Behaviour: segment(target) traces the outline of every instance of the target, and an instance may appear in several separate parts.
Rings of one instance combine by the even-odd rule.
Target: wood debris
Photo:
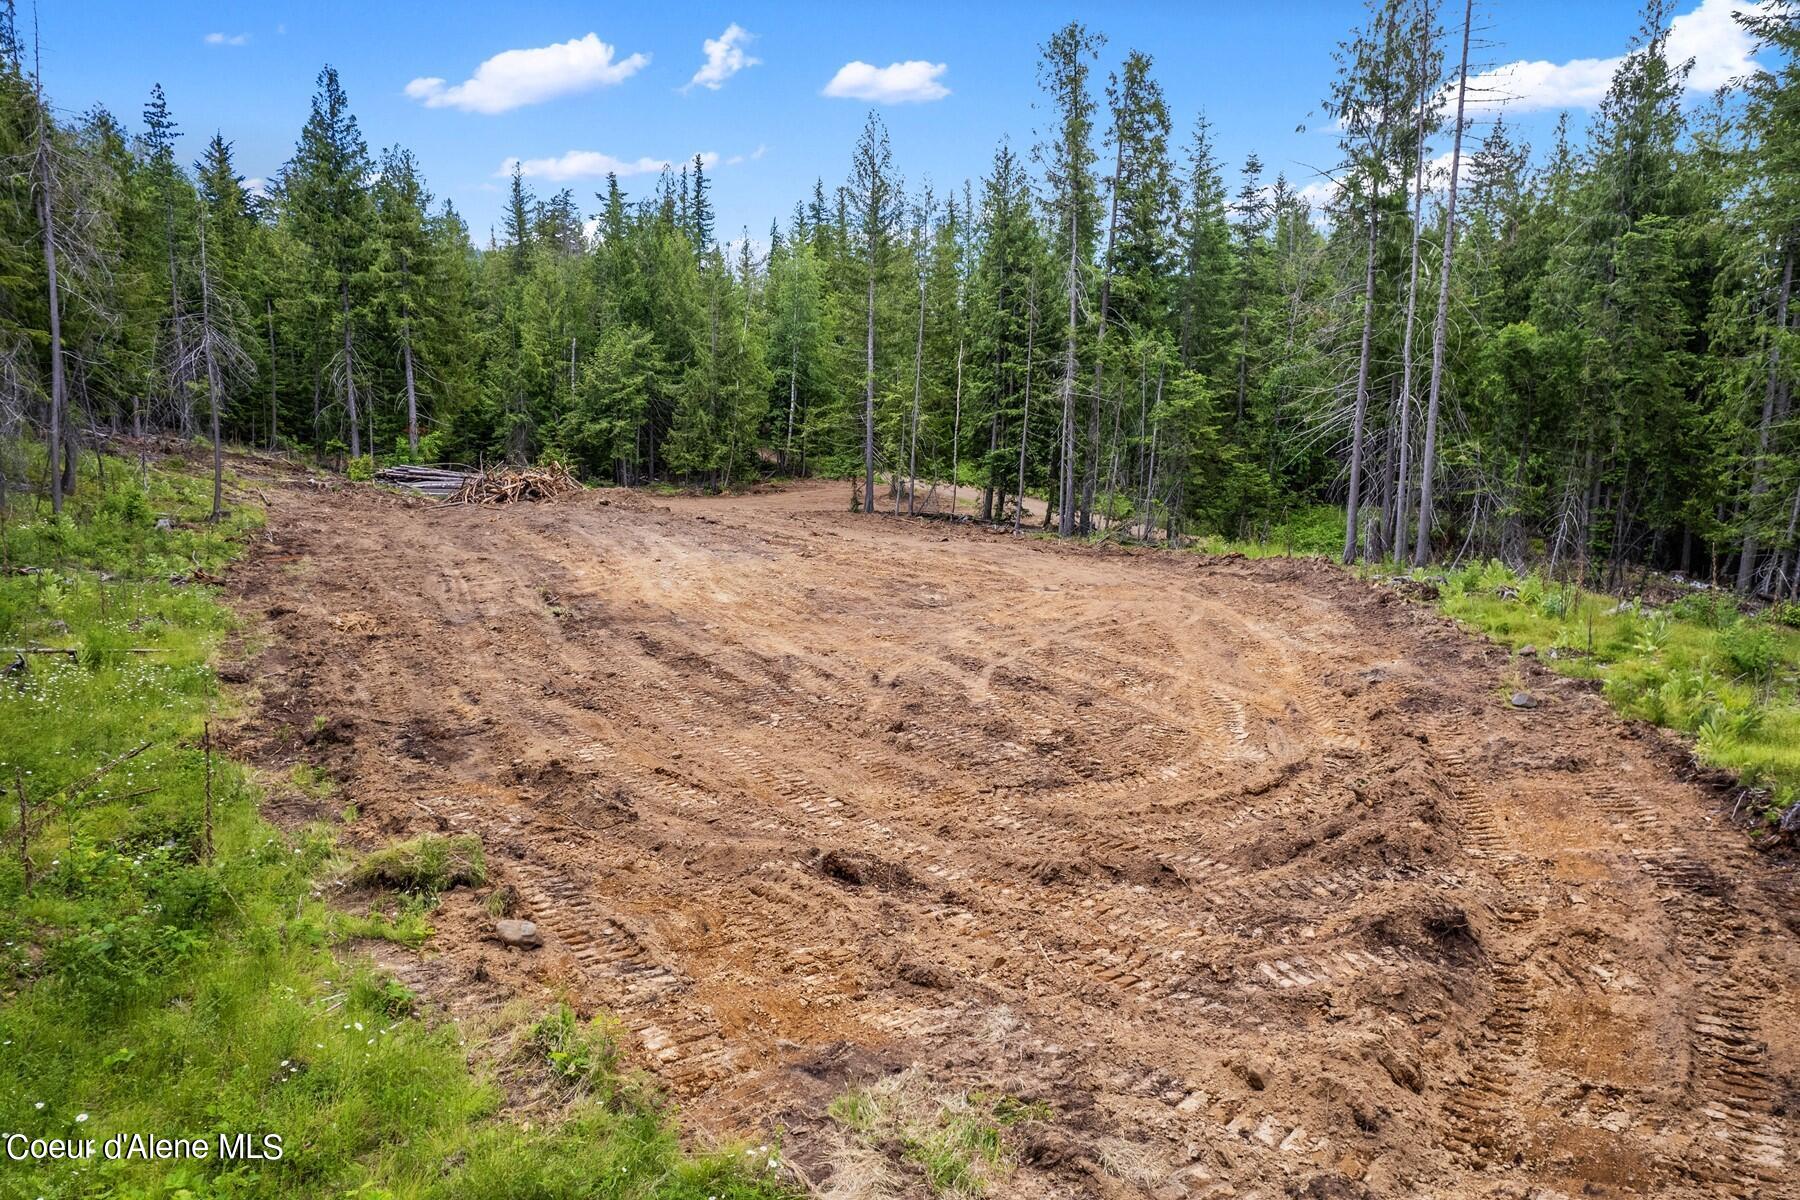
[[[498,504],[522,501],[540,501],[581,489],[582,485],[565,465],[553,462],[544,465],[519,468],[502,467],[491,468],[467,478],[447,500],[452,504]]]
[[[438,499],[448,499],[478,473],[460,467],[397,465],[384,468],[375,473],[375,479],[382,483],[407,488]]]

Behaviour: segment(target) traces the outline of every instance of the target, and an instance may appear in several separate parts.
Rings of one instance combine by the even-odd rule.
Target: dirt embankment
[[[1702,793],[1577,686],[1522,668],[1417,608],[1318,566],[1080,550],[932,522],[850,517],[836,485],[721,501],[590,494],[536,507],[430,510],[363,490],[329,493],[270,482],[270,548],[233,578],[242,611],[265,622],[247,750],[271,765],[305,758],[336,772],[369,844],[428,829],[476,833],[548,944],[527,955],[500,953],[469,897],[448,904],[423,973],[452,998],[559,987],[621,1016],[691,1119],[720,1132],[786,1127],[788,1152],[827,1190],[837,1165],[824,1106],[843,1089],[913,1064],[941,1088],[982,1087],[1049,1103],[1000,1193],[1021,1196],[1793,1196],[1800,1167],[1800,967],[1792,874],[1757,859]],[[1542,700],[1528,711],[1506,702],[1522,686]]]

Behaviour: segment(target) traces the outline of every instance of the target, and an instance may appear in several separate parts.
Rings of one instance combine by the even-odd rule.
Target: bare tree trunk
[[[202,294],[202,346],[208,381],[209,421],[213,453],[213,489],[212,508],[209,520],[216,523],[222,518],[222,446],[220,412],[222,387],[215,349],[209,273],[206,246],[206,215],[202,206],[199,225],[200,259],[200,275]]]
[[[277,446],[278,408],[275,329],[272,297],[266,300],[266,309],[270,349],[270,416],[268,436],[268,447],[273,452]]]
[[[1785,546],[1781,554],[1772,587],[1773,594],[1780,595],[1786,585],[1791,585],[1800,570],[1797,570],[1795,541],[1797,532],[1800,532],[1800,487],[1796,487],[1785,535]]]
[[[1152,425],[1152,437],[1150,446],[1149,465],[1145,491],[1144,540],[1149,541],[1153,538],[1154,522],[1153,500],[1156,463],[1157,439],[1159,431],[1159,423]]]
[[[1061,485],[1059,491],[1059,537],[1072,537],[1075,531],[1074,514],[1074,420],[1075,382],[1078,369],[1077,348],[1078,294],[1079,278],[1077,266],[1078,243],[1075,206],[1071,204],[1070,221],[1070,256],[1067,277],[1069,315],[1066,334],[1064,371],[1062,385],[1062,440]]]
[[[347,414],[350,433],[350,451],[352,458],[361,458],[361,443],[359,419],[354,373],[353,340],[348,279],[341,281],[341,295],[343,323],[344,376],[346,392]]]
[[[1153,504],[1157,441],[1159,422],[1153,422],[1146,478],[1144,524],[1144,540],[1150,541],[1153,533]],[[1159,371],[1156,395],[1155,407],[1160,407],[1167,364],[1159,363]]]
[[[1417,123],[1415,179],[1409,274],[1403,339],[1397,483],[1391,541],[1393,558],[1397,563],[1405,558],[1405,546],[1411,490],[1411,446],[1410,417],[1413,392],[1413,348],[1422,225],[1422,206],[1425,175],[1425,140],[1429,90],[1421,78],[1421,97]],[[1427,18],[1426,32],[1429,37],[1430,24]]]
[[[789,469],[792,453],[793,430],[797,405],[797,340],[790,349],[790,393],[783,453],[783,469]]]
[[[960,416],[962,380],[963,343],[959,336],[957,363],[957,376],[954,405],[952,449],[952,488],[951,515],[953,520],[957,512],[960,429]]]
[[[1377,197],[1371,188],[1362,333],[1352,430],[1349,485],[1346,507],[1346,537],[1342,560],[1347,564],[1355,562],[1358,552],[1358,530],[1364,431],[1368,401],[1378,236]]]
[[[64,500],[64,478],[59,457],[63,452],[63,425],[67,400],[62,341],[60,306],[60,286],[55,235],[55,190],[54,161],[50,148],[41,92],[39,96],[36,156],[39,181],[38,204],[42,236],[42,251],[47,275],[51,366],[51,396],[47,450],[53,514],[61,514]]]
[[[871,248],[871,262],[867,285],[864,435],[865,475],[864,483],[863,512],[873,513],[874,483],[874,444],[875,330],[876,268]]]
[[[407,431],[410,456],[415,459],[419,456],[419,441],[414,359],[410,338],[410,329],[403,334],[403,353],[407,408]],[[572,348],[571,371],[571,384],[573,389],[573,352]]]
[[[1436,464],[1436,440],[1447,332],[1450,284],[1452,273],[1457,193],[1468,77],[1468,64],[1473,0],[1466,0],[1452,156],[1444,219],[1445,227],[1433,345],[1433,358],[1426,418],[1425,442],[1421,464],[1420,508],[1413,557],[1414,565],[1422,566],[1428,561],[1433,517],[1433,480]]]
[[[1026,493],[1026,470],[1028,439],[1028,428],[1034,353],[1036,306],[1035,271],[1028,284],[1028,337],[1023,411],[1021,424],[1017,498],[1013,531],[1015,535],[1021,532],[1023,512],[1023,503]]]
[[[173,201],[169,200],[166,209],[166,237],[168,250],[171,297],[171,326],[174,343],[173,356],[176,363],[171,381],[179,430],[185,436],[191,434],[193,425],[192,402],[185,381],[187,354],[185,332],[187,321],[182,308],[178,284]]]
[[[1780,372],[1780,337],[1785,330],[1794,269],[1794,254],[1791,246],[1784,256],[1784,267],[1777,302],[1776,336],[1771,340],[1769,372],[1759,427],[1757,454],[1754,460],[1748,519],[1735,586],[1741,592],[1750,590],[1759,552],[1759,540],[1755,524],[1759,502],[1768,490],[1767,462],[1774,424]]]
[[[1103,262],[1089,429],[1090,453],[1084,481],[1080,518],[1080,531],[1084,536],[1094,527],[1092,509],[1099,473],[1104,345],[1107,331],[1113,261],[1115,250],[1119,190],[1123,159],[1123,138],[1117,138],[1115,168],[1111,188],[1107,241]]]
[[[915,348],[915,390],[910,425],[909,479],[907,505],[909,516],[915,512],[917,479],[916,466],[918,432],[922,397],[922,365],[923,347],[926,319],[926,280],[922,264],[920,264],[919,279],[919,312]],[[896,511],[898,506],[898,497],[896,497]]]

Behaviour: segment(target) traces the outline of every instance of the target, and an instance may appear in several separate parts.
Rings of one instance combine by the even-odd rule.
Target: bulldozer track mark
[[[542,949],[497,953],[484,895],[447,894],[432,950],[467,972],[485,963],[523,998],[556,993],[618,1017],[631,1053],[706,1131],[768,1140],[770,1113],[793,1117],[783,1149],[829,1154],[828,1097],[900,1066],[955,1094],[991,1089],[1054,1100],[1043,1149],[990,1182],[996,1200],[1094,1195],[1099,1184],[1067,1163],[1101,1163],[1109,1195],[1285,1197],[1308,1187],[1389,1200],[1638,1194],[1673,1200],[1785,1200],[1796,1167],[1791,1016],[1800,959],[1784,918],[1797,894],[1778,861],[1747,849],[1704,794],[1592,699],[1555,692],[1533,713],[1510,710],[1504,657],[1339,572],[1300,560],[1236,561],[1058,546],[942,522],[846,516],[841,489],[807,484],[735,499],[572,494],[552,504],[420,512],[340,493],[272,489],[271,532],[295,536],[319,562],[245,567],[247,613],[284,606],[261,699],[273,735],[257,758],[291,768],[295,715],[346,713],[344,739],[321,751],[359,812],[348,833],[361,846],[427,831],[479,833],[495,878],[542,932]]]

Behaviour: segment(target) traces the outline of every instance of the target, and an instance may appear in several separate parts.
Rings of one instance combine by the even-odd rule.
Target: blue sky
[[[721,236],[760,235],[823,175],[829,187],[845,175],[853,142],[871,105],[880,109],[891,131],[897,165],[913,185],[928,176],[940,189],[984,172],[1002,135],[1023,150],[1034,140],[1037,44],[1071,17],[1108,35],[1103,70],[1133,47],[1153,54],[1183,141],[1197,111],[1207,112],[1232,186],[1247,151],[1321,196],[1334,152],[1330,132],[1312,115],[1332,76],[1331,50],[1362,14],[1354,3],[1122,2],[1061,5],[990,3],[733,4],[443,3],[145,3],[141,0],[40,0],[44,74],[54,102],[71,114],[100,102],[134,128],[152,83],[161,82],[185,135],[181,152],[191,161],[215,128],[234,143],[243,174],[267,179],[291,153],[321,63],[336,65],[372,150],[399,141],[417,154],[438,197],[452,199],[482,241],[499,216],[506,164],[521,159],[540,194],[568,185],[588,209],[607,165],[640,170],[624,186],[639,195],[653,183],[655,163],[709,154]],[[1492,1],[1477,7],[1477,58],[1487,81],[1509,94],[1508,119],[1541,143],[1560,107],[1572,107],[1579,128],[1639,21],[1635,3]],[[1682,0],[1673,41],[1677,53],[1696,57],[1696,92],[1746,68],[1748,47],[1728,16],[1750,0]],[[30,0],[21,0],[20,24],[29,32]]]

